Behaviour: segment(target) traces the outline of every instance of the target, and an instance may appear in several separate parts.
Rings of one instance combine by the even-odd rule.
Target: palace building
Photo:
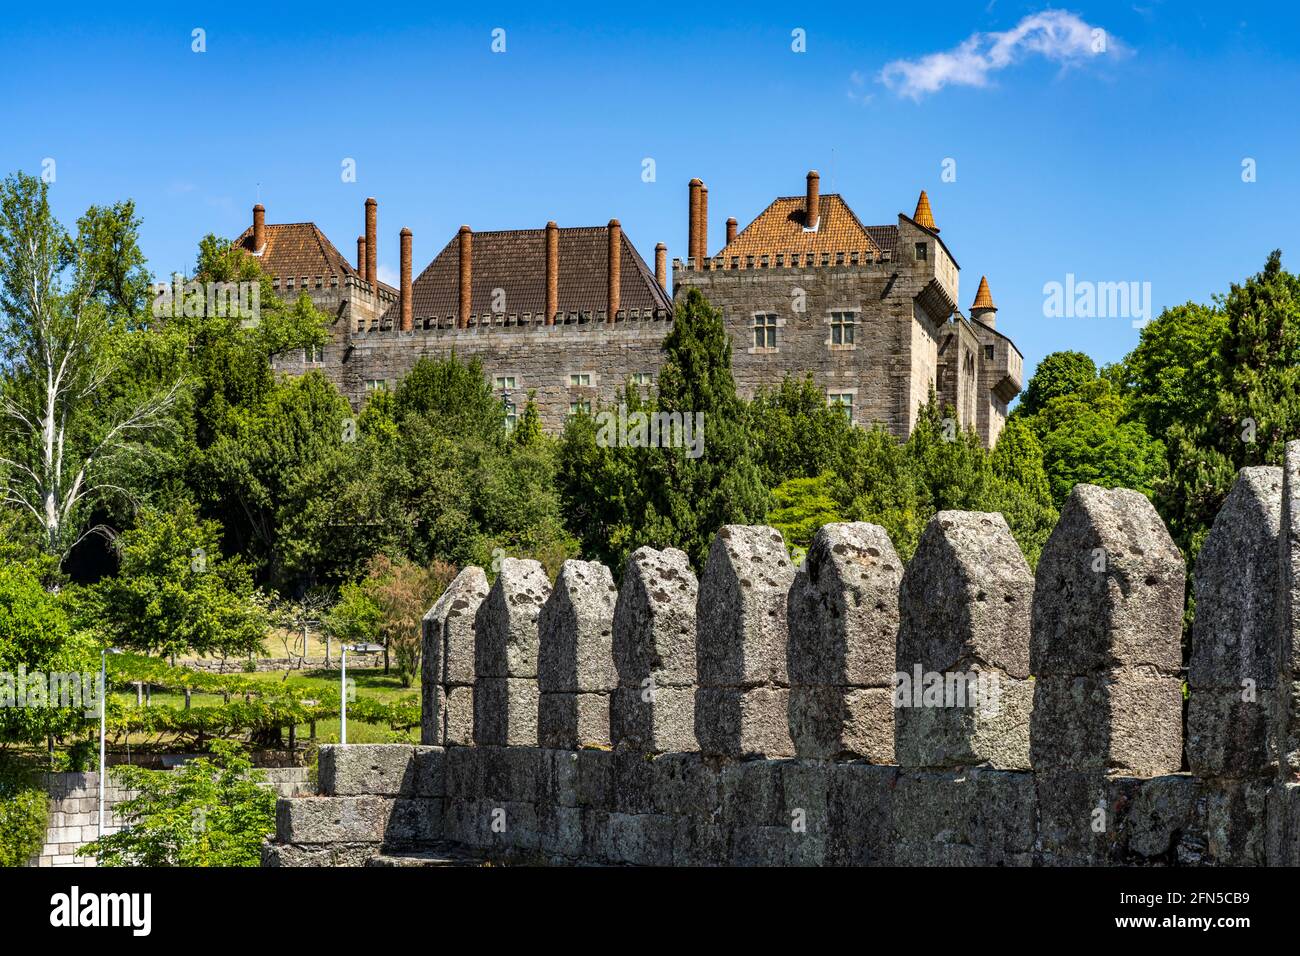
[[[305,293],[332,318],[331,341],[323,350],[279,357],[275,367],[289,375],[320,368],[358,408],[372,390],[393,387],[420,357],[477,357],[509,412],[516,415],[532,392],[546,428],[559,431],[568,415],[611,403],[625,383],[652,386],[662,360],[661,344],[673,321],[673,302],[693,286],[721,311],[733,343],[733,368],[739,391],[747,398],[765,386],[778,386],[785,375],[811,375],[830,401],[858,425],[881,424],[900,437],[907,437],[931,388],[991,447],[1004,425],[1008,404],[1022,386],[1023,359],[1013,343],[996,329],[996,306],[984,277],[967,315],[958,309],[958,263],[941,237],[924,191],[912,216],[899,213],[895,224],[865,226],[839,194],[820,194],[818,173],[808,173],[803,194],[774,199],[744,230],[728,218],[723,247],[709,254],[707,186],[695,179],[689,184],[687,256],[673,259],[670,289],[665,244],[656,245],[652,271],[615,218],[602,226],[540,228],[479,232],[463,225],[426,267],[413,277],[410,229],[399,232],[400,278],[396,289],[377,278],[377,202],[368,198],[354,267],[313,223],[266,224],[263,206],[254,206],[253,223],[234,243],[256,257],[281,298]]]

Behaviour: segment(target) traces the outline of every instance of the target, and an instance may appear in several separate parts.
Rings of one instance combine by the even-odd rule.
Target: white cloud
[[[987,87],[991,75],[1029,57],[1038,56],[1067,67],[1101,56],[1118,54],[1122,48],[1104,29],[1088,24],[1075,14],[1061,10],[1046,10],[1025,17],[1011,29],[1002,32],[974,33],[952,50],[930,54],[911,60],[899,59],[886,64],[878,76],[879,81],[899,95],[917,99],[936,92],[949,85]]]

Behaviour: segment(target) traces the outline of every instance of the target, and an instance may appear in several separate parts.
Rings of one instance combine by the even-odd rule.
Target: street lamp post
[[[346,712],[347,704],[346,655],[349,650],[359,653],[372,653],[383,648],[382,645],[370,643],[357,644],[349,648],[345,643],[341,643],[341,674],[340,697],[340,717],[341,721],[340,734],[340,744],[347,745],[347,719]]]

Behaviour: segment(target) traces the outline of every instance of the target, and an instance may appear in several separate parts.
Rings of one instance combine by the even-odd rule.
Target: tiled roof
[[[971,311],[982,309],[991,309],[995,310],[997,308],[992,299],[986,276],[982,276],[978,288],[976,297],[971,307]]]
[[[916,209],[912,218],[916,223],[934,232],[938,232],[933,216],[929,200],[926,192],[922,190],[918,199]]]
[[[532,229],[473,232],[471,314],[486,315],[495,312],[493,298],[495,289],[505,290],[504,313],[544,313],[546,308],[546,228]],[[605,226],[558,228],[558,307],[561,312],[601,312],[607,308],[607,276],[608,232]],[[417,323],[424,318],[457,316],[459,309],[459,241],[455,236],[412,283],[413,318]],[[620,306],[622,310],[672,309],[672,303],[624,232],[622,242]],[[388,318],[397,316],[396,304],[388,310]]]
[[[337,249],[314,223],[266,224],[266,247],[259,259],[259,265],[268,276],[280,279],[325,276],[352,276],[360,278],[360,274]],[[253,246],[253,230],[250,225],[232,244],[252,254],[256,251]],[[380,283],[381,287],[396,292],[384,283]]]
[[[897,227],[864,227],[838,194],[822,194],[819,199],[819,219],[816,231],[804,231],[806,196],[781,197],[775,200],[731,242],[715,255],[723,257],[761,255],[850,252],[870,253],[874,257],[882,251],[882,240],[892,249]]]

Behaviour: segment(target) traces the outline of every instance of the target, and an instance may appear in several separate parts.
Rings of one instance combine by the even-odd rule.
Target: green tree
[[[168,426],[181,384],[178,378],[150,393],[118,388],[132,327],[138,325],[147,279],[135,236],[139,225],[131,202],[88,209],[71,235],[53,216],[48,199],[48,184],[19,172],[0,183],[0,414],[0,481],[4,501],[40,530],[43,550],[62,559],[83,536],[95,529],[94,510],[135,498],[142,489],[125,480],[150,453],[150,437]]]
[[[100,865],[156,867],[260,866],[261,844],[275,829],[276,792],[267,786],[265,772],[254,768],[237,743],[213,740],[211,757],[198,757],[173,770],[150,770],[133,766],[118,766],[111,771],[116,784],[138,793],[114,808],[126,825],[123,829],[80,847],[78,855],[96,858]]]
[[[75,627],[69,613],[67,593],[47,591],[42,579],[47,569],[40,560],[0,565],[0,741],[43,745],[49,737],[61,737],[77,732],[98,705],[96,678],[99,670],[99,650],[87,633]],[[20,699],[25,699],[27,706],[19,706]]]
[[[1048,354],[1039,364],[1020,398],[1017,410],[1021,415],[1030,416],[1037,414],[1052,399],[1062,396],[1073,395],[1097,379],[1098,371],[1092,359],[1084,353],[1077,351],[1059,351]]]
[[[199,518],[191,505],[168,513],[146,508],[137,527],[126,532],[119,538],[120,562],[119,573],[96,584],[82,613],[90,625],[96,626],[110,644],[164,657],[185,652],[231,656],[261,652],[269,623],[268,601],[254,586],[250,572],[240,557],[224,558],[219,545],[219,525]]]
[[[1013,417],[1005,425],[993,450],[991,464],[999,489],[999,501],[995,509],[1003,514],[1031,567],[1035,567],[1044,545],[1059,517],[1059,513],[1053,502],[1049,481],[1044,467],[1043,449],[1023,420]]]
[[[833,494],[834,475],[827,473],[813,478],[790,478],[772,490],[773,508],[768,514],[767,523],[781,532],[788,548],[794,558],[806,552],[816,532],[822,525],[842,521]]]
[[[787,375],[778,388],[760,390],[748,407],[749,439],[764,482],[771,489],[793,478],[812,478],[841,469],[860,437],[860,431],[855,428],[841,409],[829,406],[824,393],[809,375],[799,378]]]

